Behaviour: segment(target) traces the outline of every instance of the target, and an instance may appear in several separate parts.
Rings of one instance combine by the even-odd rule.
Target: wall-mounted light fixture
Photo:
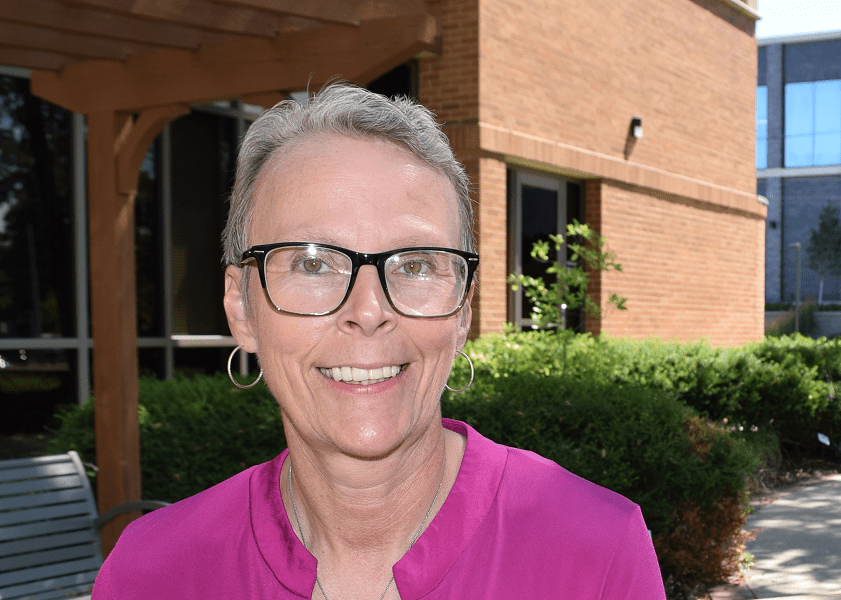
[[[634,138],[639,139],[643,137],[642,119],[639,117],[633,117],[631,121],[631,133]]]

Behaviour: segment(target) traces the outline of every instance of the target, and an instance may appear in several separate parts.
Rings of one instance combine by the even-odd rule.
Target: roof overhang
[[[423,0],[26,0],[0,0],[0,64],[31,69],[33,93],[82,114],[103,110],[136,111],[146,107],[281,94],[306,88],[316,88],[333,77],[363,84],[421,52],[435,50],[438,25]]]

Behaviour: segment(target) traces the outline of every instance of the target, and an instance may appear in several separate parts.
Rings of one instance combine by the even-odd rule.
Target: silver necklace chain
[[[444,462],[441,479],[432,502],[415,534],[407,548],[407,552],[412,547],[419,537],[423,528],[429,517],[440,493],[443,484],[446,471],[446,450],[445,448]],[[301,525],[292,487],[292,463],[290,458],[290,466],[288,474],[288,485],[291,504],[302,543],[307,550],[309,551]],[[317,575],[316,576],[316,583],[324,600],[329,600],[329,599]],[[383,599],[394,581],[393,573],[383,592],[378,600],[383,600]]]

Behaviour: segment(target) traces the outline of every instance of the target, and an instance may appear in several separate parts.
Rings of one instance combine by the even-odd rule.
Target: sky
[[[759,39],[772,37],[829,31],[841,31],[841,0],[758,0],[758,10],[762,18],[757,23],[755,36]]]

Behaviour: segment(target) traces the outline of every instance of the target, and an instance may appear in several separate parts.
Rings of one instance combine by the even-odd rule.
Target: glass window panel
[[[767,168],[767,157],[768,145],[767,140],[761,139],[763,140],[758,139],[756,143],[756,169],[763,169]]]
[[[73,336],[75,332],[75,308],[71,142],[71,113],[30,94],[28,80],[0,75],[0,337],[19,337]]]
[[[794,167],[809,166],[813,165],[813,136],[808,135],[806,136],[787,136],[785,147],[785,167]]]
[[[767,86],[758,86],[756,93],[756,131],[757,139],[767,139]]]
[[[544,276],[547,265],[530,256],[534,243],[540,240],[549,240],[549,235],[558,233],[557,229],[558,217],[558,193],[554,190],[522,185],[522,234],[520,251],[522,259],[522,274],[537,277]],[[522,313],[520,317],[526,319],[531,318],[532,305],[524,295],[522,305]]]
[[[178,334],[228,334],[229,330],[219,291],[223,288],[224,271],[220,266],[220,240],[226,217],[227,201],[233,176],[237,139],[236,120],[196,111],[171,123],[172,202],[173,333]]]
[[[55,425],[53,416],[58,408],[75,404],[77,395],[76,378],[76,351],[56,349],[38,350],[21,348],[14,350],[0,350],[0,413],[5,417],[0,420],[0,434],[7,435],[22,433],[43,433],[45,424]]]
[[[138,190],[135,201],[135,239],[138,336],[159,336],[164,334],[163,304],[162,233],[162,197],[159,180],[159,138],[149,148],[141,166],[138,183]]]
[[[841,164],[841,132],[836,133],[824,133],[816,134],[814,140],[814,165],[834,165]]]
[[[815,83],[815,133],[832,133],[841,132],[841,80],[835,80],[831,81],[823,81]]]
[[[814,86],[810,83],[786,84],[785,93],[785,131],[786,137],[795,135],[812,134],[814,130],[814,100],[813,96]]]

